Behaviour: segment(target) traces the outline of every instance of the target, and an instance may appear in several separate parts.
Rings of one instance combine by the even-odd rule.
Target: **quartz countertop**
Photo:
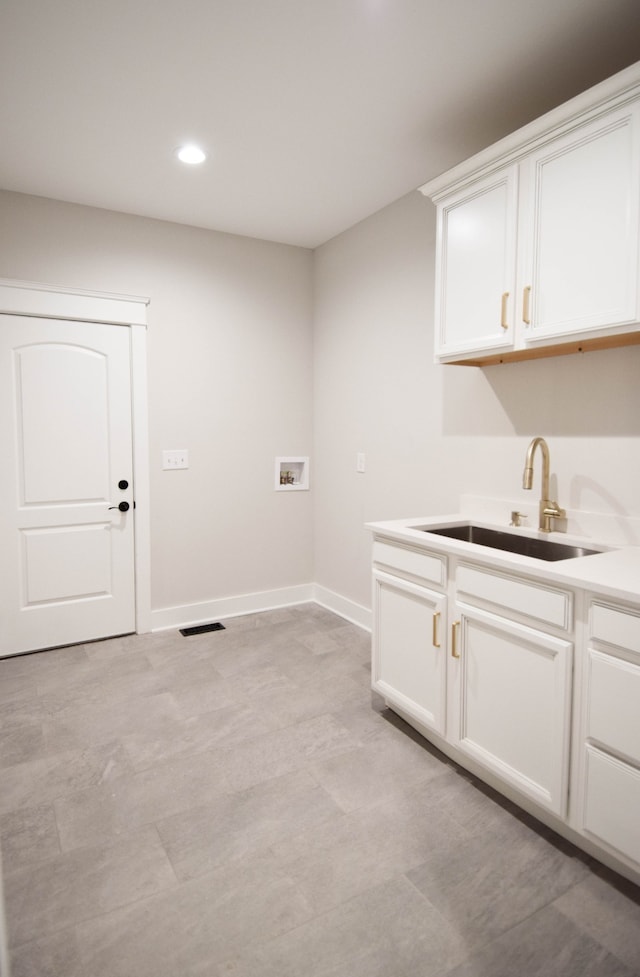
[[[378,537],[384,537],[416,547],[467,559],[505,572],[517,572],[561,585],[590,590],[615,599],[640,603],[640,546],[612,546],[592,538],[560,532],[543,533],[523,527],[505,527],[463,511],[447,515],[420,517],[367,523],[367,527]],[[429,533],[429,528],[437,528],[452,524],[471,523],[491,529],[571,544],[604,551],[595,554],[559,561],[548,561]]]

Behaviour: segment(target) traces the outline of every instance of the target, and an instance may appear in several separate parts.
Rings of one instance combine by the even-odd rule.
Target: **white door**
[[[2,503],[0,507],[0,656],[135,631],[130,330],[123,326],[1,315],[0,320],[0,442]]]

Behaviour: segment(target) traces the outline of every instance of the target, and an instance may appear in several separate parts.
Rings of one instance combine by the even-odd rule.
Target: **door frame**
[[[133,437],[133,472],[136,504],[134,526],[135,607],[136,633],[151,632],[150,547],[150,496],[146,333],[149,298],[96,292],[37,283],[0,279],[0,313],[42,318],[71,320],[83,322],[119,325],[130,328],[132,429]]]

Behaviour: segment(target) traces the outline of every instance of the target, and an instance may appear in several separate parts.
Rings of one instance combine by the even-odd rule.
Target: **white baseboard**
[[[372,614],[371,610],[318,584],[313,584],[313,600],[320,605],[330,610],[354,624],[366,630],[371,631],[372,621]]]
[[[210,601],[153,610],[151,614],[151,631],[157,631],[192,626],[230,617],[253,613],[313,601],[313,584],[308,584],[275,590],[218,599]]]
[[[151,631],[158,631],[193,626],[226,618],[280,608],[308,602],[314,602],[330,610],[349,621],[367,630],[371,630],[371,611],[353,601],[316,584],[308,584],[281,589],[153,610],[151,612]]]

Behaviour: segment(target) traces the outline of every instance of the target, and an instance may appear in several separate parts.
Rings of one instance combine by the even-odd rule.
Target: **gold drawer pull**
[[[531,301],[531,295],[532,287],[528,286],[524,288],[523,295],[523,308],[522,317],[525,324],[530,326],[531,322],[531,313],[530,309]]]
[[[507,320],[507,304],[510,292],[505,292],[502,294],[501,305],[501,325],[504,330],[509,328]]]
[[[435,612],[433,615],[432,638],[432,643],[435,648],[440,648],[440,643],[438,639],[439,622],[440,616],[440,612]]]
[[[453,658],[461,658],[458,650],[458,630],[460,626],[460,620],[452,624],[452,646],[451,653]]]

